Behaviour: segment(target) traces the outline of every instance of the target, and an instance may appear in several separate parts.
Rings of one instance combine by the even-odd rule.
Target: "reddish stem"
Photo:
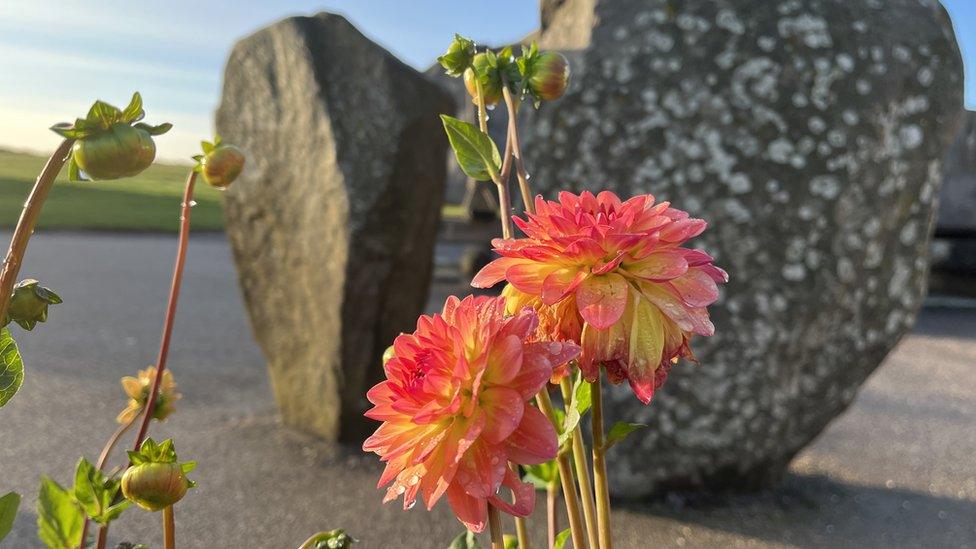
[[[175,262],[168,303],[164,323],[159,353],[156,365],[156,375],[143,413],[142,420],[135,442],[134,451],[138,451],[146,436],[158,395],[166,364],[175,316],[176,309],[186,256],[190,225],[190,213],[192,205],[192,198],[197,175],[196,171],[191,171],[187,179],[182,207],[181,223],[178,240],[178,249]]]

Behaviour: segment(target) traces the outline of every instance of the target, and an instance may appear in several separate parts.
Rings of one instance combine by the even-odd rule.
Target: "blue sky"
[[[417,68],[426,68],[458,31],[482,43],[501,43],[518,39],[538,27],[537,0],[332,0],[315,2],[300,0],[171,0],[164,3],[145,0],[0,0],[0,147],[44,151],[55,147],[59,138],[46,129],[52,124],[84,114],[93,99],[98,98],[123,106],[135,89],[142,92],[149,113],[148,122],[171,121],[175,130],[158,140],[160,158],[184,159],[195,153],[200,139],[212,133],[212,114],[218,101],[223,64],[235,40],[275,20],[294,14],[310,14],[324,9],[345,14],[362,32]],[[967,107],[976,108],[976,0],[943,0],[953,19],[967,66]]]

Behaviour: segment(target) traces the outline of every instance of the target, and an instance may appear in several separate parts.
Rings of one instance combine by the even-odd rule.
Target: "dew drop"
[[[198,203],[194,200],[191,200],[189,203],[189,205],[191,208],[196,206],[197,204]]]
[[[406,511],[407,510],[413,509],[416,504],[416,500],[414,500],[410,502],[405,506]]]
[[[413,486],[419,483],[420,479],[421,478],[417,475],[413,475],[408,481],[409,485]]]
[[[486,109],[490,111],[491,111],[495,110],[496,106],[495,104],[490,104],[492,105],[486,105]]]
[[[399,484],[396,489],[396,493],[399,495],[405,494],[406,489],[405,485]]]

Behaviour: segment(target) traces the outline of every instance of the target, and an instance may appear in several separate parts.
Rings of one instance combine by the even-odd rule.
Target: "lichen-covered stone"
[[[642,407],[627,389],[614,392],[609,400],[611,418],[649,423],[651,427],[613,451],[613,493],[635,497],[664,488],[755,486],[780,476],[791,458],[849,405],[862,381],[876,368],[911,325],[922,299],[942,161],[962,109],[962,63],[945,10],[935,0],[597,0],[586,43],[574,67],[574,86],[559,103],[544,106],[527,132],[529,165],[537,190],[552,196],[558,189],[611,189],[621,194],[651,193],[709,221],[711,227],[699,241],[733,277],[713,311],[716,337],[692,341],[701,365],[681,364],[649,407]],[[555,11],[578,7],[590,0],[551,0]]]
[[[359,438],[370,428],[362,417],[367,389],[382,377],[381,354],[399,332],[412,330],[425,302],[443,193],[446,141],[437,114],[453,111],[453,102],[445,93],[368,39],[340,16],[323,13],[312,17],[290,17],[243,39],[234,47],[227,65],[217,127],[224,140],[242,147],[248,156],[246,169],[226,194],[227,229],[254,333],[268,361],[272,384],[285,424],[326,437]]]

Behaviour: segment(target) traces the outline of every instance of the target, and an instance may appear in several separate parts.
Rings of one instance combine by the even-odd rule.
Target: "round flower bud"
[[[541,100],[556,100],[564,94],[569,83],[570,73],[569,63],[565,56],[557,52],[543,52],[533,59],[527,78],[527,87],[534,96]]]
[[[186,493],[190,485],[180,464],[175,462],[156,462],[154,463],[143,463],[129,467],[123,475],[121,482],[122,492],[126,498],[143,508],[150,511],[159,511],[180,501]]]
[[[465,70],[469,67],[475,54],[474,42],[455,33],[454,39],[447,50],[442,56],[438,57],[438,61],[445,70],[448,75],[454,77],[461,76]]]
[[[467,90],[475,102],[477,102],[478,92],[477,83],[480,82],[485,105],[495,105],[502,99],[502,82],[497,70],[493,69],[489,64],[489,56],[485,53],[478,53],[474,57],[470,67],[464,72],[463,79]]]
[[[209,153],[205,154],[200,162],[204,178],[208,184],[220,189],[226,188],[238,177],[242,170],[245,162],[245,157],[241,150],[230,144],[217,144]]]
[[[155,158],[156,146],[148,131],[123,122],[112,125],[107,131],[100,132],[75,142],[72,149],[72,157],[77,166],[91,178],[97,180],[109,180],[137,175],[151,165]]]

